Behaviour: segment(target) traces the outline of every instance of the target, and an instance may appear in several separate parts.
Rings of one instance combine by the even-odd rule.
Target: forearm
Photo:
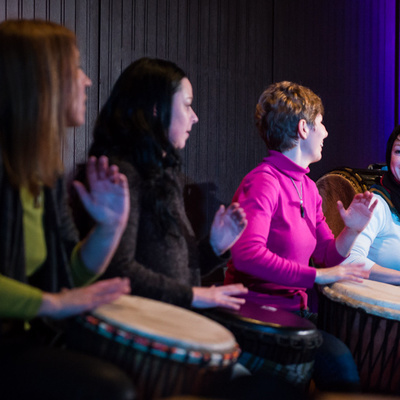
[[[0,317],[5,318],[12,318],[28,320],[36,316],[41,305],[42,301],[42,291],[36,288],[7,277],[0,275]]]
[[[236,243],[231,250],[232,252],[232,259],[236,269],[241,272],[266,281],[281,285],[297,287],[312,287],[314,283],[316,274],[315,268],[313,268],[308,265],[304,265],[292,260],[279,256],[271,251],[263,245],[253,246],[247,246]]]
[[[400,271],[387,268],[381,266],[377,264],[374,264],[371,269],[370,272],[370,279],[373,280],[385,283],[393,284],[394,285],[400,285]]]
[[[94,274],[102,274],[105,270],[110,262],[118,246],[125,227],[119,227],[117,228],[100,225],[96,225],[85,239],[83,240],[80,253],[82,261],[88,270]]]
[[[360,232],[357,231],[346,227],[344,227],[344,228],[337,238],[335,242],[336,248],[338,252],[341,256],[346,257],[350,254],[350,250],[351,250]]]

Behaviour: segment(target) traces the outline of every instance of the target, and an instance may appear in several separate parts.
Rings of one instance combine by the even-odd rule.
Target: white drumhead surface
[[[360,307],[372,314],[394,319],[400,319],[400,287],[371,280],[365,280],[361,283],[347,281],[337,282],[323,288],[323,293],[332,299],[346,303],[354,307]]]
[[[130,296],[124,295],[112,303],[100,306],[91,313],[115,327],[121,328],[124,332],[130,332],[147,338],[156,339],[171,346],[176,345],[180,347],[189,347],[194,350],[203,350],[221,352],[226,352],[234,349],[236,341],[232,333],[220,324],[194,312],[166,303],[136,296]]]

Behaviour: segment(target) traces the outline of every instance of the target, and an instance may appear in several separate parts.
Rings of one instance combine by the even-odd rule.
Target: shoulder
[[[388,203],[385,199],[385,198],[378,194],[374,193],[373,194],[373,201],[377,200],[377,205],[374,211],[373,215],[376,217],[391,216],[392,212],[391,211],[390,205]]]
[[[320,193],[316,184],[309,176],[305,175],[304,177],[304,181],[305,191],[306,189],[308,194],[309,193],[311,192],[318,196],[320,196]]]
[[[262,163],[246,175],[243,179],[237,191],[235,196],[240,203],[245,202],[265,204],[269,204],[271,206],[276,202],[280,192],[280,172],[276,170],[273,166],[263,163]]]
[[[246,175],[243,181],[245,185],[253,185],[257,187],[262,187],[277,188],[279,187],[282,174],[273,166],[264,161]]]

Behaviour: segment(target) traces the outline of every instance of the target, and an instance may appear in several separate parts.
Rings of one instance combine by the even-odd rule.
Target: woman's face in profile
[[[392,147],[391,157],[391,161],[390,165],[391,171],[397,182],[400,184],[400,136],[398,136],[395,140]]]
[[[74,126],[79,126],[85,124],[86,106],[86,98],[87,100],[86,89],[87,87],[91,86],[92,82],[91,81],[82,69],[80,65],[80,54],[77,48],[74,53],[75,55],[75,59],[73,65],[75,69],[75,75],[73,84],[72,97],[69,108],[67,111],[67,126],[71,127]]]
[[[193,97],[192,86],[190,82],[187,78],[183,78],[180,84],[179,88],[173,96],[172,102],[171,119],[168,136],[171,144],[177,149],[183,149],[188,138],[193,125],[198,122],[198,118],[191,106],[192,105]]]

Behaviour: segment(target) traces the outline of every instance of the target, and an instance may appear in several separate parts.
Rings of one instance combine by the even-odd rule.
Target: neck
[[[284,152],[282,152],[282,154],[289,158],[289,159],[298,165],[305,169],[309,167],[310,162],[307,161],[302,153],[299,145],[297,145],[297,146],[291,149]]]

